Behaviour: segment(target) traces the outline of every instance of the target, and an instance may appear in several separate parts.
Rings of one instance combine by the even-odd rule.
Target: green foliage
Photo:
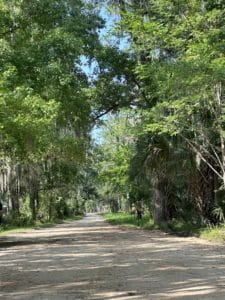
[[[224,241],[225,239],[225,225],[220,225],[218,226],[211,226],[207,228],[200,231],[199,235],[202,239],[203,238],[210,240]]]
[[[54,101],[45,102],[42,98],[33,94],[29,89],[18,88],[6,95],[4,93],[2,97],[2,108],[4,117],[2,119],[1,135],[2,143],[1,149],[12,157],[20,157],[21,159],[25,155],[31,159],[36,157],[40,157],[49,150],[51,140],[53,143],[53,134],[51,137],[51,131],[53,128],[53,123],[55,122],[58,106]]]
[[[212,213],[213,215],[216,219],[217,220],[219,221],[217,222],[224,223],[225,219],[224,215],[224,211],[222,207],[217,207],[213,209]]]
[[[0,1],[0,132],[0,151],[8,169],[6,179],[8,186],[10,183],[10,192],[4,197],[12,199],[13,210],[23,219],[23,213],[29,219],[39,217],[43,220],[63,217],[73,214],[83,213],[85,197],[87,197],[87,190],[84,176],[87,158],[87,151],[90,146],[90,130],[93,123],[93,116],[108,108],[106,98],[103,94],[107,92],[109,97],[113,89],[118,97],[126,88],[122,84],[123,73],[120,64],[125,64],[127,56],[120,52],[115,48],[103,46],[99,38],[99,31],[104,27],[104,21],[99,15],[99,10],[89,2],[77,0],[41,1],[10,1]],[[99,66],[101,70],[95,81],[91,81],[87,69],[84,65],[84,60]],[[30,208],[24,211],[24,204],[28,198],[30,202]],[[95,97],[94,91],[98,95],[102,94],[102,97]],[[89,187],[88,195],[92,194]],[[112,98],[112,103],[118,100]],[[116,92],[117,85],[120,90]]]
[[[138,221],[134,215],[129,213],[119,212],[121,213],[106,213],[102,214],[106,221],[114,225],[123,225],[135,227],[142,227],[143,229],[150,230],[158,229],[162,230],[166,232],[174,233],[180,235],[189,236],[194,235],[199,236],[202,231],[203,233],[206,229],[205,226],[203,227],[199,224],[194,224],[190,221],[176,220],[175,219],[170,221],[159,224],[155,224],[152,215],[149,213],[144,214],[144,215],[141,221],[139,223]]]
[[[153,230],[158,229],[181,236],[195,236],[211,240],[220,240],[224,241],[225,235],[224,225],[216,226],[209,226],[211,227],[202,226],[199,224],[194,224],[190,222],[185,222],[181,220],[172,220],[168,222],[163,223],[159,225],[154,224],[152,217],[148,214],[144,215],[144,218],[139,225],[138,222],[134,216],[128,213],[117,213],[115,214],[109,213],[102,214],[106,221],[113,225],[122,225],[132,227],[137,227],[141,226],[143,228],[147,230]]]
[[[204,119],[200,118],[202,110],[207,110],[214,122],[211,126],[216,134],[221,127],[216,126],[218,120],[218,116],[215,111],[216,103],[214,91],[215,86],[222,80],[223,58],[221,45],[222,41],[223,9],[204,9],[198,1],[183,2],[179,5],[170,0],[168,1],[152,1],[151,8],[147,6],[147,12],[144,16],[140,10],[138,14],[135,7],[130,11],[123,15],[122,25],[124,30],[129,32],[133,40],[135,52],[139,56],[136,68],[136,73],[138,77],[143,83],[142,88],[147,96],[149,93],[157,99],[157,103],[154,103],[151,109],[145,112],[146,119],[145,130],[153,132],[166,133],[171,135],[184,134],[190,132],[200,134],[203,130],[207,137],[210,141],[210,132]],[[148,82],[145,86],[145,80],[154,80],[155,89],[149,86]],[[198,142],[203,144],[202,140]],[[220,39],[216,38],[220,35]]]
[[[103,27],[104,23],[95,7],[89,3],[78,0],[74,1],[68,0],[52,1],[40,0],[37,5],[37,1],[2,1],[0,6],[1,22],[0,36],[1,40],[0,53],[0,92],[1,96],[0,127],[1,149],[6,153],[22,159],[24,157],[34,159],[38,159],[47,154],[54,152],[54,156],[77,160],[84,160],[83,152],[85,152],[88,144],[88,135],[92,121],[90,108],[98,106],[90,92],[94,87],[93,83],[90,87],[86,71],[83,67],[83,59],[99,62],[99,64],[106,63],[106,53],[114,55],[109,65],[114,78],[120,69],[116,65],[116,56],[120,57],[118,51],[109,47],[105,48],[101,45],[98,32]],[[101,80],[106,80],[106,70],[105,75],[101,74]],[[101,108],[107,105],[102,103]],[[116,82],[113,88],[116,89]],[[111,91],[107,87],[107,92]]]
[[[154,224],[151,216],[150,214],[145,214],[142,219],[141,221],[138,221],[136,217],[133,215],[129,213],[120,212],[118,213],[106,213],[102,214],[106,221],[114,225],[127,225],[133,227],[149,227]]]
[[[13,213],[8,215],[3,219],[3,229],[7,229],[13,227],[17,227],[30,226],[34,224],[34,223],[31,216],[30,218],[29,215],[21,214],[23,215],[15,216]]]
[[[115,116],[110,115],[102,132],[103,142],[97,146],[98,159],[97,163],[98,175],[98,182],[99,188],[103,191],[102,187],[104,186],[105,190],[102,196],[110,207],[114,210],[119,210],[121,206],[126,206],[125,201],[127,201],[127,196],[129,192],[128,172],[130,159],[132,155],[133,151],[134,136],[132,132],[134,126],[135,120],[134,116],[131,111],[125,111],[120,112]]]
[[[121,20],[116,25],[118,37],[125,36],[130,48],[122,50],[101,41],[99,34],[105,23],[99,15],[99,6],[88,1],[74,0],[0,1],[0,148],[1,158],[5,163],[7,188],[1,187],[4,197],[11,197],[14,210],[24,223],[37,216],[39,211],[44,219],[53,219],[83,213],[86,200],[88,209],[93,210],[103,207],[116,211],[122,209],[128,211],[132,204],[139,200],[153,213],[156,222],[170,221],[175,218],[180,222],[203,219],[214,223],[224,221],[224,196],[219,197],[218,192],[225,183],[225,141],[224,78],[225,72],[224,47],[225,7],[222,2],[208,0],[201,2],[195,0],[107,1],[116,7]],[[95,123],[104,124],[101,143],[93,146],[90,142],[90,132]],[[182,226],[173,223],[172,228]]]
[[[156,207],[160,208],[158,212],[162,219],[177,217],[187,218],[188,215],[195,219],[197,214],[213,222],[218,222],[224,212],[223,206],[216,202],[215,190],[225,183],[224,121],[224,106],[223,102],[224,86],[224,26],[224,6],[221,1],[208,1],[200,2],[196,0],[186,1],[156,0],[158,1],[111,1],[112,5],[116,2],[119,8],[117,11],[122,19],[117,26],[123,34],[129,37],[133,57],[136,61],[133,69],[139,92],[134,95],[138,98],[137,109],[142,108],[142,118],[138,128],[138,137],[135,152],[130,165],[130,177],[133,195],[145,191],[148,184],[153,204],[157,203]],[[172,215],[166,211],[169,207],[173,211]],[[214,207],[221,207],[220,214],[218,209],[213,211]],[[197,181],[202,181],[199,188]],[[209,170],[213,172],[212,176]]]

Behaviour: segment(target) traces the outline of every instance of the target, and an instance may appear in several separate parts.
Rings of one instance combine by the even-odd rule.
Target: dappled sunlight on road
[[[225,291],[225,253],[223,245],[216,245],[194,238],[185,238],[175,237],[156,231],[150,232],[139,230],[131,230],[106,224],[100,217],[92,215],[83,220],[50,228],[12,235],[0,239],[0,299],[52,299],[56,300],[63,299],[117,300],[134,299],[180,299],[184,300],[201,299],[224,299]]]

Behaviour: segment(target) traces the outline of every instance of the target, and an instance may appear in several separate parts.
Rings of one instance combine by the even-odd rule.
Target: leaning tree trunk
[[[200,168],[196,173],[191,175],[190,181],[190,185],[191,193],[193,201],[193,205],[195,212],[199,217],[207,220],[211,222],[214,218],[213,219],[212,211],[214,207],[215,201],[215,179],[216,177],[214,172],[208,165],[202,164],[201,164]]]
[[[220,120],[224,118],[223,105],[224,107],[224,97],[222,89],[222,84],[223,83],[219,82],[214,86],[214,94],[216,106],[216,114],[217,120]],[[222,170],[222,173],[223,187],[225,190],[225,146],[224,129],[221,121],[217,123],[219,124],[220,147],[221,155],[220,166]]]
[[[214,217],[212,214],[213,209],[215,205],[215,175],[211,168],[210,168],[207,166],[205,173],[205,175],[206,181],[204,195],[205,193],[204,202],[204,216],[212,222],[214,221]]]

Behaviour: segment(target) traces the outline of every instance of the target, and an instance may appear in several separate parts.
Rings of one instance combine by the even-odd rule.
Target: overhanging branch
[[[105,115],[117,108],[119,107],[119,104],[114,104],[114,105],[105,110],[105,111],[94,117],[94,119],[93,119],[95,122]]]
[[[203,161],[207,164],[218,177],[223,180],[223,176],[214,168],[202,154],[191,141],[181,134],[180,135],[186,142],[195,153],[199,155],[199,156],[202,160]],[[223,172],[225,171],[223,170],[222,170]]]

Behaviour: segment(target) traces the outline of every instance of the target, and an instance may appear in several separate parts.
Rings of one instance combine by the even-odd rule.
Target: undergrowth
[[[7,223],[0,224],[0,236],[3,236],[9,234],[7,233],[16,232],[23,232],[27,230],[34,229],[48,228],[52,227],[57,224],[67,223],[71,222],[75,220],[79,220],[83,218],[83,215],[76,215],[78,216],[62,219],[56,219],[49,221],[42,222],[40,221],[33,222],[35,221],[33,221],[29,223],[21,224],[14,222],[16,223],[6,224]]]
[[[211,240],[225,240],[225,225],[213,226],[203,226],[198,224],[194,224],[190,222],[185,222],[181,220],[174,220],[167,222],[162,223],[159,225],[155,224],[150,214],[145,214],[139,223],[133,214],[122,212],[117,213],[106,213],[102,214],[106,221],[114,225],[123,225],[134,228],[141,228],[151,230],[158,229],[172,234],[176,234],[182,236],[194,236],[203,238]]]

